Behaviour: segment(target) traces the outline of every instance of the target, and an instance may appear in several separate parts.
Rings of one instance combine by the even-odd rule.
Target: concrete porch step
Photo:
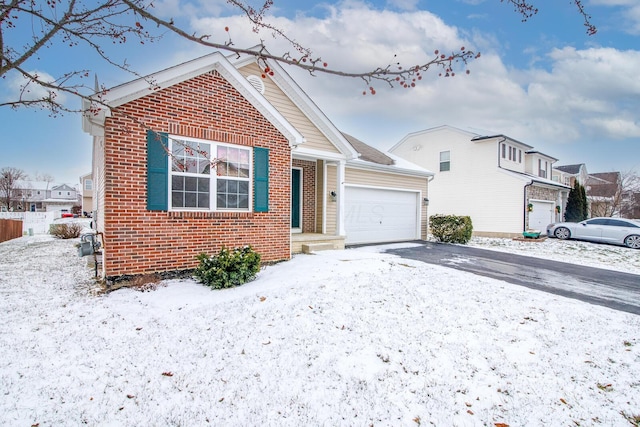
[[[343,250],[345,245],[343,236],[339,236],[317,233],[296,233],[291,235],[291,254],[302,253],[306,253],[323,250]]]
[[[313,252],[325,250],[332,250],[336,249],[335,245],[332,243],[327,243],[310,243],[302,244],[302,252],[306,254]]]

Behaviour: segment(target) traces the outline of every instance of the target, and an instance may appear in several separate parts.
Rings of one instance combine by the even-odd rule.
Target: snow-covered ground
[[[551,238],[541,241],[526,241],[496,238],[485,238],[473,237],[468,245],[488,249],[495,250],[571,263],[601,268],[610,269],[636,274],[640,274],[640,251],[620,246],[577,241],[567,241]]]
[[[293,260],[264,268],[254,282],[231,290],[213,291],[191,280],[164,281],[153,292],[123,289],[104,295],[94,294],[93,272],[76,253],[75,242],[33,235],[0,244],[0,425],[15,426],[107,425],[112,426],[301,426],[417,426],[574,425],[630,426],[640,418],[640,317],[445,268],[398,258],[372,247],[295,256]],[[581,263],[590,256],[611,268],[623,253],[637,264],[638,252],[615,247],[608,261],[598,247],[580,252]],[[527,243],[526,251],[570,247],[550,241],[543,243]]]

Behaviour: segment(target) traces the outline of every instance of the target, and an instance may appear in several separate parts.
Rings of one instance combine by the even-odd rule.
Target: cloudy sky
[[[352,71],[366,71],[397,62],[409,66],[429,61],[436,49],[446,52],[459,50],[461,46],[483,55],[451,78],[438,77],[438,70],[429,71],[414,89],[389,88],[386,83],[375,83],[376,95],[363,96],[364,81],[322,75],[312,76],[294,68],[286,68],[338,128],[378,148],[388,149],[409,132],[447,124],[483,134],[506,134],[560,160],[556,165],[585,163],[589,172],[640,170],[640,3],[636,0],[584,0],[584,5],[598,29],[597,35],[587,36],[582,17],[570,0],[553,2],[534,1],[540,12],[524,24],[511,5],[497,0],[452,0],[448,1],[402,0],[300,2],[296,0],[276,0],[267,19],[328,63],[330,68]],[[30,174],[49,173],[59,182],[77,183],[79,175],[90,172],[90,137],[82,132],[80,116],[71,114],[53,119],[44,111],[1,109],[0,166],[17,166]],[[193,32],[212,34],[212,40],[225,41],[225,26],[237,47],[250,47],[264,40],[272,54],[283,54],[292,48],[267,32],[255,35],[245,18],[223,0],[166,0],[154,2],[157,13],[166,18],[171,17]],[[107,48],[116,61],[126,61],[137,73],[146,74],[209,53],[206,49],[167,35],[161,42],[142,46],[134,42]],[[97,74],[101,84],[110,87],[131,80],[132,76],[105,64],[85,49],[63,46],[59,41],[26,66],[55,77],[66,71],[85,69]],[[15,80],[9,75],[0,84],[1,100],[15,98]],[[80,101],[67,97],[68,106],[77,107]],[[27,34],[31,26],[17,28]]]

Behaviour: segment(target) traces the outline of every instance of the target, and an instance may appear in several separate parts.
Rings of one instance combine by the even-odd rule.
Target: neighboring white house
[[[528,229],[544,230],[548,224],[561,219],[570,188],[562,183],[554,182],[552,178],[553,165],[557,159],[535,150],[531,146],[501,134],[486,136],[449,126],[442,126],[409,134],[389,151],[436,173],[429,185],[429,214],[443,214],[466,215],[471,216],[475,236],[516,237]]]
[[[572,186],[571,181],[572,175],[564,171],[557,168],[558,167],[553,167],[552,172],[552,181],[557,182],[568,186]]]
[[[564,183],[569,186],[573,187],[576,180],[585,187],[589,177],[589,174],[585,164],[574,164],[570,165],[555,166],[554,170],[554,176],[562,176],[565,181]],[[566,181],[568,176],[568,182]]]
[[[53,211],[72,212],[73,206],[80,206],[79,196],[79,192],[76,187],[66,184],[54,184],[44,181],[19,181],[14,192],[14,211],[49,212]]]

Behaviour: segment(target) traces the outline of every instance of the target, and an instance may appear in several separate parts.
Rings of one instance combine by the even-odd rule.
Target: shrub
[[[82,225],[78,223],[62,223],[60,224],[53,224],[50,226],[49,233],[57,238],[64,239],[76,238],[79,237],[83,229]]]
[[[260,255],[253,250],[251,246],[246,246],[229,250],[223,246],[218,255],[210,256],[202,252],[197,258],[200,262],[194,274],[196,278],[204,284],[215,289],[220,289],[238,286],[254,279],[260,268]]]
[[[466,244],[471,239],[473,228],[471,218],[468,216],[442,215],[434,215],[430,217],[430,229],[432,234],[438,242],[453,243],[457,243]]]

